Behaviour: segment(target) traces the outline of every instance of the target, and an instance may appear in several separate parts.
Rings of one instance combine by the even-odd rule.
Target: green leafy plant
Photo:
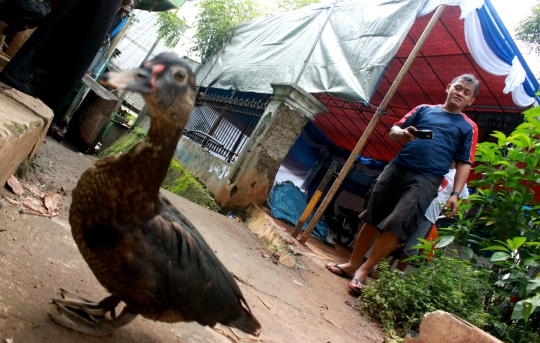
[[[275,245],[271,245],[271,250],[274,255],[278,255],[282,250],[281,248]]]
[[[200,55],[202,61],[219,52],[222,47],[226,43],[233,33],[236,27],[241,23],[249,21],[262,16],[262,9],[256,1],[248,0],[202,0],[197,5],[200,9],[197,19],[197,30],[194,36],[194,45],[191,51]]]
[[[476,187],[478,193],[471,195],[471,205],[460,209],[456,223],[449,228],[441,230],[441,247],[454,243],[464,253],[462,257],[472,266],[481,269],[489,269],[490,273],[489,281],[493,288],[492,292],[486,295],[484,308],[486,312],[491,314],[493,319],[486,329],[495,335],[509,342],[521,342],[540,341],[538,322],[540,317],[535,309],[539,307],[540,281],[539,277],[540,257],[540,230],[538,226],[540,206],[535,202],[535,189],[540,188],[540,123],[539,119],[540,107],[525,111],[525,122],[517,127],[508,137],[501,132],[495,132],[491,135],[497,138],[496,142],[482,142],[477,146],[476,161],[480,163],[473,170],[482,177],[470,182],[470,186]],[[477,214],[470,215],[473,209]]]
[[[387,262],[383,261],[379,266],[380,275],[377,280],[368,282],[368,286],[363,292],[361,296],[364,303],[364,309],[371,315],[380,319],[386,331],[402,336],[412,330],[416,330],[425,314],[437,310],[443,310],[455,314],[479,327],[483,326],[487,317],[483,311],[483,297],[490,289],[487,271],[473,268],[463,260],[451,258],[445,254],[434,258],[430,263],[423,263],[407,275],[400,271],[391,269]]]
[[[540,53],[540,4],[536,4],[532,9],[532,14],[519,22],[519,24],[516,29],[516,37],[520,40],[525,43],[526,48],[531,52]]]
[[[156,24],[158,27],[158,38],[162,40],[165,46],[169,48],[174,48],[178,43],[182,34],[186,31],[187,27],[186,21],[184,18],[180,19],[177,15],[179,10],[175,10],[173,11],[169,11],[159,12]]]

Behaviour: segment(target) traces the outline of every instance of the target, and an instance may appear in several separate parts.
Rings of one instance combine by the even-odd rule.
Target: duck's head
[[[195,76],[191,68],[185,60],[179,57],[174,53],[170,52],[166,52],[158,55],[146,62],[138,68],[127,72],[119,73],[113,72],[104,74],[99,81],[100,83],[114,88],[133,91],[141,93],[148,106],[151,117],[164,116],[171,117],[182,116],[187,121],[195,103],[196,91]]]

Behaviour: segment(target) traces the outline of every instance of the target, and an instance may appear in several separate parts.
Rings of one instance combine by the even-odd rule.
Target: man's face
[[[459,80],[452,84],[448,85],[446,92],[447,92],[447,98],[446,103],[460,110],[473,103],[475,99],[474,97],[475,85],[469,82],[461,80]]]

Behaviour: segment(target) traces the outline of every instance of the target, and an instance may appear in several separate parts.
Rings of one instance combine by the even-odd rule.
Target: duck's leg
[[[54,300],[52,301],[56,306],[59,314],[49,314],[49,316],[54,322],[67,328],[84,334],[101,337],[112,335],[114,330],[115,329],[131,322],[138,314],[130,310],[128,307],[124,308],[118,317],[111,319],[102,318],[99,321],[91,315],[85,318],[85,317],[71,309]]]
[[[91,316],[95,316],[102,317],[108,312],[110,312],[112,318],[116,318],[115,312],[115,308],[120,303],[120,299],[116,296],[112,295],[104,299],[98,303],[88,300],[74,293],[68,291],[64,289],[60,289],[61,293],[62,299],[53,299],[53,304],[60,304],[66,307],[78,310],[83,312]]]

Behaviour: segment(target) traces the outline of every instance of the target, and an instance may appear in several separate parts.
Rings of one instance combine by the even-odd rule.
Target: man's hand
[[[458,208],[458,200],[459,200],[457,195],[452,195],[448,200],[444,208],[444,210],[449,210],[449,213],[448,211],[444,211],[444,213],[445,217],[450,218],[454,216],[457,212]]]
[[[416,137],[412,134],[417,130],[414,126],[410,126],[404,129],[396,125],[394,125],[391,129],[389,135],[392,140],[392,141],[396,142],[403,141],[413,141]]]

